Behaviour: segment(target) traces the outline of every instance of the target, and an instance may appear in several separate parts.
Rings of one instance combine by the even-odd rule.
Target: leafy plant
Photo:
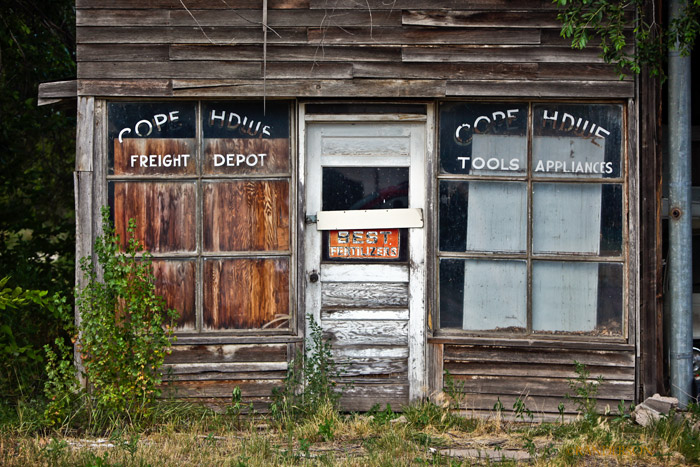
[[[450,403],[456,408],[460,407],[464,399],[465,395],[465,381],[456,382],[453,376],[448,370],[444,370],[444,391],[450,399]]]
[[[337,411],[338,402],[342,394],[336,390],[337,380],[341,374],[332,354],[332,347],[329,339],[324,339],[322,329],[315,321],[311,314],[307,315],[311,334],[303,355],[297,355],[286,376],[282,388],[274,388],[273,393],[273,401],[271,405],[271,413],[274,418],[285,423],[311,416],[324,406],[330,405]]]
[[[48,345],[44,346],[47,357],[46,369],[47,377],[44,386],[44,393],[48,401],[44,414],[45,423],[49,426],[61,426],[65,425],[80,394],[80,389],[76,375],[76,370],[72,360],[74,350],[66,344],[63,339],[58,338],[55,340],[56,352]]]
[[[647,13],[645,0],[552,0],[560,9],[558,17],[562,24],[561,33],[562,37],[571,38],[573,48],[581,49],[587,46],[592,39],[598,38],[602,56],[607,63],[614,63],[619,74],[623,77],[626,72],[639,73],[643,66],[648,66],[652,75],[664,76],[663,65],[668,50],[677,50],[687,57],[694,46],[700,27],[700,3],[696,0],[687,0],[680,15],[669,23],[664,31],[654,13]],[[626,34],[628,28],[632,29],[633,40],[629,43]]]
[[[574,361],[574,370],[578,377],[568,380],[569,387],[574,391],[573,395],[568,393],[564,396],[575,403],[577,407],[577,411],[587,420],[592,420],[597,419],[598,415],[596,411],[598,390],[603,381],[603,376],[598,376],[595,380],[590,380],[590,372],[585,365],[577,361]]]
[[[531,423],[533,419],[533,415],[530,409],[526,405],[522,398],[518,397],[515,401],[513,407],[514,413],[516,419],[520,418],[521,421],[524,421],[526,415],[529,419]]]
[[[87,278],[87,284],[78,294],[78,307],[81,316],[80,333],[80,352],[90,392],[98,409],[114,420],[125,416],[131,420],[148,415],[149,408],[160,393],[158,386],[161,382],[160,370],[173,338],[173,322],[178,314],[173,310],[167,310],[163,299],[155,293],[155,280],[151,265],[151,258],[134,237],[135,226],[133,220],[129,221],[128,234],[125,251],[121,251],[121,242],[109,220],[109,209],[103,208],[102,213],[104,234],[98,237],[95,243],[95,252],[101,271],[102,281],[98,275],[98,266],[86,258],[81,258],[81,268]]]

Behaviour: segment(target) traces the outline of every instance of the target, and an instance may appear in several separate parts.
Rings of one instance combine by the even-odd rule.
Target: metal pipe
[[[671,394],[678,399],[681,407],[686,407],[692,394],[692,255],[691,174],[691,148],[690,93],[691,77],[690,56],[681,56],[676,43],[676,48],[669,50],[668,94],[669,162],[669,289],[670,311],[670,374]],[[671,22],[682,15],[686,1],[680,0],[670,0]]]

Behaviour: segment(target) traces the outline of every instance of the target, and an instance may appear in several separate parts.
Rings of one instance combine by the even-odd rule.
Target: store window
[[[479,332],[503,332],[521,334],[579,334],[620,336],[624,333],[625,307],[625,189],[623,146],[623,107],[614,104],[499,103],[443,102],[440,107],[438,193],[438,268],[440,328]]]
[[[253,101],[179,102],[113,102],[108,105],[109,136],[108,191],[116,231],[124,240],[129,219],[136,219],[136,236],[152,254],[158,290],[180,314],[179,332],[211,332],[274,329],[289,329],[291,310],[290,294],[292,273],[291,189],[290,103]]]

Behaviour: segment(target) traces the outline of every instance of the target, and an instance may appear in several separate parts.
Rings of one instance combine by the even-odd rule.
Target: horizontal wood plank
[[[365,322],[359,321],[337,322],[333,321],[331,325],[326,326],[326,323],[322,323],[324,336],[330,339],[332,345],[339,349],[346,345],[358,346],[356,345],[391,346],[407,345],[408,341],[408,324],[404,321],[375,321]]]
[[[120,96],[137,97],[164,97],[173,95],[172,82],[168,79],[142,80],[135,79],[117,80],[98,79],[92,80],[80,79],[78,82],[78,96],[101,96],[116,97]]]
[[[572,350],[553,347],[541,348],[514,349],[506,347],[492,347],[444,345],[444,362],[454,361],[459,362],[492,362],[515,363],[560,364],[569,364],[573,368],[575,361],[588,365],[623,367],[634,367],[634,352],[624,352],[588,350]]]
[[[431,10],[408,10],[402,12],[402,24],[411,26],[460,27],[492,27],[497,28],[506,25],[513,28],[554,28],[561,29],[561,22],[556,19],[556,12],[543,10],[521,10],[515,3],[512,8],[502,11],[487,10],[483,11],[475,10],[467,11],[451,10],[447,11]]]
[[[322,321],[339,320],[345,321],[352,320],[370,321],[375,320],[408,320],[410,311],[406,308],[400,309],[332,309],[324,308],[321,313],[321,317]],[[332,324],[328,323],[329,327]]]
[[[356,384],[342,388],[342,395],[340,399],[340,405],[342,410],[349,411],[367,411],[376,405],[383,409],[387,404],[391,405],[392,409],[399,411],[408,404],[408,384]]]
[[[468,63],[462,64],[448,63],[423,63],[381,64],[366,62],[358,62],[353,65],[353,75],[357,78],[390,78],[398,76],[408,79],[450,79],[454,80],[461,79],[531,79],[539,76],[538,64],[522,63]]]
[[[473,375],[496,376],[500,375],[519,376],[531,376],[572,379],[577,377],[573,365],[543,364],[536,364],[530,363],[524,364],[509,362],[446,362],[443,369],[453,375]],[[587,367],[592,377],[602,376],[606,380],[615,380],[634,381],[634,367],[602,366],[589,365]]]
[[[335,358],[340,360],[354,358],[404,358],[408,357],[408,348],[404,345],[383,345],[379,346],[375,345],[351,344],[346,344],[341,346],[335,345],[332,349],[332,353]]]
[[[422,97],[445,97],[445,80],[414,80],[392,79],[382,80],[360,79],[348,80],[267,80],[265,84],[267,97],[374,97],[378,96],[399,98]],[[180,97],[198,96],[203,97],[229,97],[233,95],[241,96],[260,97],[263,80],[253,81],[180,80],[173,80],[173,95]]]
[[[154,8],[177,9],[183,9],[183,3],[179,0],[149,0],[147,3],[142,0],[76,0],[76,9],[107,8],[130,9],[150,9]],[[268,9],[286,9],[309,8],[309,0],[268,0]],[[210,0],[184,0],[185,6],[189,9],[211,9],[220,10],[229,8],[225,2],[213,2]],[[260,0],[236,0],[235,4],[237,8],[261,8],[262,5]]]
[[[454,380],[457,386],[465,393],[473,393],[480,394],[484,393],[522,396],[530,395],[564,397],[568,393],[573,392],[567,380],[556,378],[509,376],[475,376],[455,375]],[[597,397],[616,400],[625,399],[630,400],[634,399],[634,381],[608,380],[600,384],[597,389]]]
[[[433,63],[438,62],[457,63],[461,62],[468,63],[490,62],[505,63],[536,63],[543,62],[566,63],[604,63],[597,48],[573,49],[569,46],[564,47],[512,46],[489,47],[477,46],[446,46],[440,47],[422,46],[402,47],[402,61],[406,63],[415,62]]]
[[[309,4],[311,9],[327,9],[342,5],[342,7],[348,9],[352,8],[364,10],[368,9],[375,10],[388,9],[392,10],[409,9],[436,9],[459,10],[471,10],[496,9],[519,8],[523,9],[542,8],[556,9],[556,7],[550,2],[546,0],[477,0],[467,2],[463,0],[393,0],[389,1],[385,0],[310,0]]]
[[[408,358],[390,358],[364,357],[366,358],[338,359],[336,361],[341,375],[345,378],[371,376],[369,377],[384,376],[396,376],[407,380],[408,362]],[[359,385],[363,379],[357,379],[356,381]]]
[[[161,62],[169,60],[169,50],[170,46],[167,44],[78,44],[76,47],[76,60],[79,62],[96,62],[100,61],[111,62]]]
[[[368,264],[324,264],[322,267],[322,280],[329,282],[343,281],[346,282],[408,282],[409,278],[409,273],[408,266],[404,265]],[[363,115],[363,119],[366,121],[367,117]]]
[[[331,27],[327,28],[308,28],[308,42],[315,44],[408,44],[489,44],[493,45],[502,44],[540,44],[540,31],[536,29],[520,29],[517,34],[513,34],[511,30],[504,28],[440,29],[428,28],[390,28],[351,27],[345,28]]]
[[[492,80],[475,80],[473,81],[447,81],[446,86],[446,96],[453,97],[463,96],[476,97],[484,96],[521,97],[535,98],[546,97],[596,98],[621,98],[634,97],[634,83],[630,81],[582,81],[578,80],[562,81],[550,80],[544,81]]]
[[[288,372],[279,370],[277,371],[251,372],[238,373],[210,371],[208,372],[182,373],[174,374],[165,374],[162,379],[167,382],[203,381],[228,381],[234,383],[239,380],[269,380],[273,379],[280,380],[284,379]]]
[[[393,47],[337,46],[269,45],[267,49],[267,57],[268,63],[279,61],[292,62],[300,61],[313,63],[334,62],[375,61],[384,62],[397,62],[401,60],[401,48],[397,46]],[[169,60],[210,60],[263,61],[263,45],[213,45],[209,44],[193,45],[171,44],[169,50]],[[89,47],[85,45],[81,47]]]
[[[76,29],[76,44],[100,43],[123,44],[153,44],[164,43],[229,45],[242,44],[255,44],[263,42],[263,34],[261,26],[249,27],[175,27],[161,26],[147,27],[85,26]],[[276,29],[277,34],[268,34],[268,43],[292,43],[307,44],[307,29],[302,27],[295,28],[280,28]]]
[[[404,307],[408,307],[408,285],[405,283],[356,283],[324,282],[322,285],[322,295],[321,299],[322,307],[348,307],[359,308]]]
[[[38,96],[40,99],[63,98],[75,98],[77,95],[77,80],[69,80],[67,81],[60,81],[40,83],[38,89]]]
[[[238,345],[232,344],[210,345],[184,345],[176,344],[171,347],[171,353],[166,358],[165,363],[170,364],[225,363],[242,362],[287,362],[287,344],[244,344]]]
[[[282,386],[282,380],[232,380],[228,381],[180,381],[168,382],[163,384],[163,394],[169,397],[200,398],[231,398],[232,391],[236,387],[240,388],[244,397],[270,397],[273,388]]]
[[[259,372],[273,372],[286,371],[288,366],[287,361],[283,362],[260,362],[224,363],[220,362],[212,363],[208,362],[202,363],[189,363],[167,364],[163,366],[164,373],[174,375],[204,373],[236,373]]]

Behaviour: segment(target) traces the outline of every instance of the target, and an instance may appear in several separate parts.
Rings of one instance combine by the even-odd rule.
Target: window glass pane
[[[491,103],[487,104],[449,102],[440,104],[440,169],[441,173],[460,174],[513,176],[525,174],[527,167],[527,132],[528,108],[526,104]]]
[[[289,258],[238,258],[204,260],[203,323],[204,330],[283,328],[289,328]]]
[[[135,236],[144,246],[148,250],[153,253],[184,252],[194,252],[196,248],[196,228],[195,183],[191,182],[109,182],[109,201],[114,220],[115,232],[120,236],[123,246],[126,245],[129,220],[134,219],[136,225]]]
[[[289,249],[290,241],[289,182],[285,180],[236,180],[223,182],[209,182],[203,184],[204,211],[203,220],[203,242],[205,252],[246,251],[281,251]]]
[[[290,103],[269,100],[265,105],[260,101],[235,101],[233,102],[208,102],[203,105],[202,113],[204,174],[275,174],[288,173],[290,169],[290,143],[289,139],[290,129]]]
[[[484,260],[440,259],[440,320],[442,328],[456,327],[468,330],[524,331],[527,323],[527,267],[525,261],[500,261]]]
[[[622,185],[608,184],[536,183],[533,189],[533,252],[537,254],[548,253],[578,253],[598,255],[619,255],[622,251]]]
[[[191,102],[147,103],[138,103],[113,102],[108,104],[109,174],[164,175],[176,175],[195,174],[197,166],[195,144],[196,130],[196,104]]]
[[[524,252],[526,248],[527,226],[527,184],[518,182],[440,181],[439,216],[439,242],[441,251],[480,251],[503,252]]]
[[[623,269],[621,263],[555,262],[533,261],[532,298],[533,331],[539,332],[590,333],[604,335],[618,335],[622,333],[623,287]]]
[[[533,175],[538,177],[621,178],[622,126],[622,108],[618,105],[586,105],[538,104],[533,107],[534,123],[533,152]]]

